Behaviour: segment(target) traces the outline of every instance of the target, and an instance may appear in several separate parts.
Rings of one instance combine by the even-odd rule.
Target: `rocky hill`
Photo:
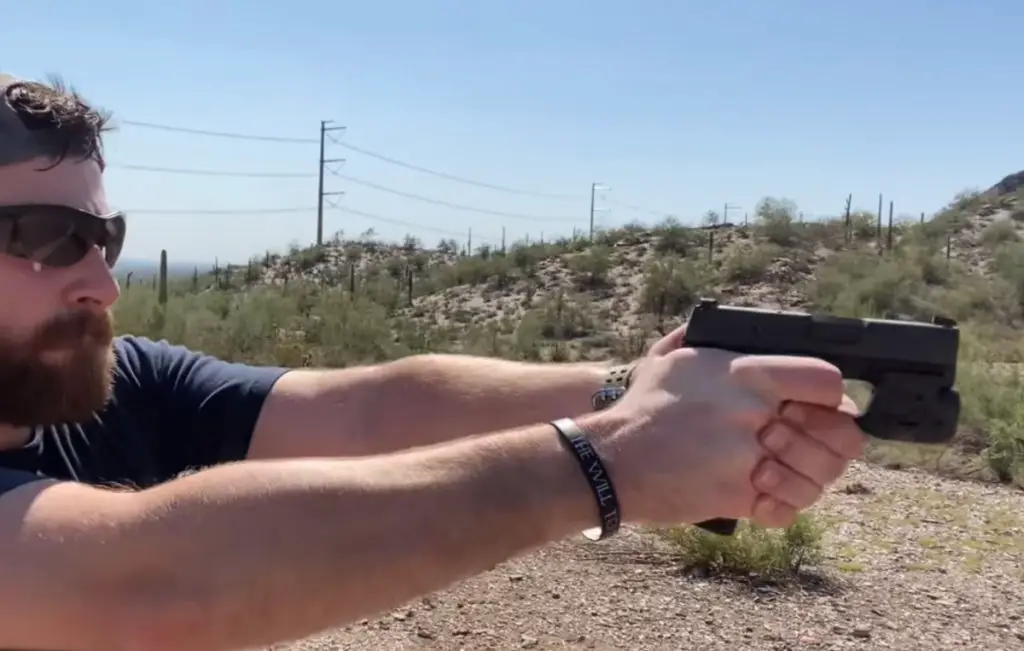
[[[993,198],[1013,195],[1024,186],[1024,169],[1023,171],[1008,175],[985,192],[983,196]]]
[[[257,270],[226,271],[221,282],[278,286],[309,284],[350,289],[354,294],[395,294],[386,300],[392,317],[407,320],[422,328],[479,335],[492,331],[507,337],[524,328],[541,327],[546,354],[595,357],[634,349],[629,343],[639,333],[649,334],[666,321],[677,321],[697,295],[715,296],[732,303],[772,308],[825,309],[834,312],[927,316],[941,310],[963,319],[976,318],[975,305],[960,305],[950,293],[983,281],[989,284],[982,309],[1016,319],[1020,313],[994,296],[1017,281],[1007,257],[1024,229],[1024,192],[1016,184],[1024,173],[1008,177],[985,193],[962,193],[943,211],[925,221],[896,219],[858,211],[829,220],[799,223],[795,206],[773,198],[762,201],[753,224],[686,227],[671,221],[652,226],[637,224],[600,232],[593,243],[583,239],[511,244],[504,250],[481,246],[470,254],[450,240],[430,250],[413,238],[398,246],[364,237],[259,260]],[[862,281],[856,288],[835,286],[845,276]],[[915,279],[926,286],[921,294],[910,290]],[[867,287],[866,274],[872,276],[875,287]]]

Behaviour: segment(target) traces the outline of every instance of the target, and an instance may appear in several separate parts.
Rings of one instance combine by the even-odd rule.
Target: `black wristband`
[[[564,418],[549,423],[555,428],[567,449],[573,453],[594,495],[598,508],[600,525],[582,532],[585,538],[595,541],[608,538],[618,532],[621,522],[619,503],[610,478],[604,465],[582,429],[572,419]]]

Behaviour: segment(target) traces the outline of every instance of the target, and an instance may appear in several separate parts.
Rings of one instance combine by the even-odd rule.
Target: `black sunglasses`
[[[37,204],[33,205],[0,206],[0,253],[29,260],[49,267],[68,267],[77,264],[96,246],[103,251],[106,264],[112,268],[121,254],[126,233],[126,220],[121,212],[101,216],[66,206]]]

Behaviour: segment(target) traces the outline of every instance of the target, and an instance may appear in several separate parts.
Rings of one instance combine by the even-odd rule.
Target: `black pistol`
[[[688,347],[714,348],[745,354],[790,355],[820,358],[838,367],[845,379],[867,382],[874,388],[868,408],[856,418],[862,430],[872,437],[885,440],[932,444],[948,442],[956,433],[960,409],[960,396],[954,388],[959,348],[959,331],[954,320],[937,316],[930,322],[847,318],[828,315],[727,306],[710,299],[702,299],[692,310],[687,325],[684,344]],[[721,535],[733,535],[737,524],[735,520],[717,519],[697,524],[703,529]]]

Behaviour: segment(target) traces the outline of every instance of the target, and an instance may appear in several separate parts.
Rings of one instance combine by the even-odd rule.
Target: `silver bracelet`
[[[629,387],[635,367],[635,363],[630,365],[616,366],[610,369],[601,388],[592,395],[592,406],[596,412],[608,408],[625,394]]]

